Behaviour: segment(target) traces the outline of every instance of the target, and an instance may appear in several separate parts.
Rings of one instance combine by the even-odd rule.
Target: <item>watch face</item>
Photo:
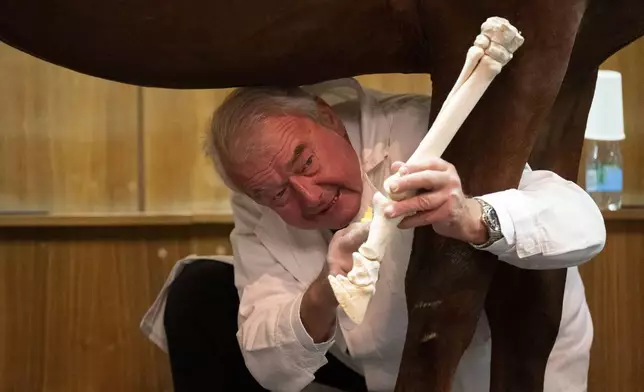
[[[483,212],[484,214],[484,220],[488,228],[489,235],[491,240],[495,241],[503,237],[500,228],[500,224],[496,212],[492,206],[486,205]]]
[[[487,229],[489,237],[488,241],[484,244],[480,245],[474,245],[475,248],[479,249],[483,249],[491,245],[497,241],[503,238],[503,235],[500,227],[500,223],[498,217],[494,208],[483,200],[478,198],[476,198],[482,206],[482,218],[483,222]]]
[[[490,208],[490,225],[493,230],[500,231],[500,225],[496,211],[492,208]]]

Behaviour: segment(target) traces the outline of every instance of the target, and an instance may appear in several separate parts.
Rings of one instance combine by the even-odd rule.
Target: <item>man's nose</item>
[[[314,207],[318,205],[320,201],[322,190],[311,178],[304,176],[294,176],[290,178],[290,182],[298,197],[303,204],[307,207]]]

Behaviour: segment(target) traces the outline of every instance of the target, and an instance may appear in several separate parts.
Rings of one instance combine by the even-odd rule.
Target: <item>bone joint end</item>
[[[477,37],[475,41],[475,45],[485,49],[486,54],[499,62],[503,65],[507,64],[512,58],[514,53],[521,47],[525,40],[518,29],[511,24],[508,20],[500,17],[490,17],[481,26],[481,35]],[[488,38],[490,43],[485,43],[481,36]]]
[[[375,292],[375,282],[367,283],[369,274],[357,274],[360,275],[354,279],[361,280],[360,284],[355,284],[348,277],[340,275],[334,276],[329,274],[328,280],[340,306],[351,320],[357,324],[362,323],[366,313],[371,298]],[[377,269],[373,272],[377,277]]]

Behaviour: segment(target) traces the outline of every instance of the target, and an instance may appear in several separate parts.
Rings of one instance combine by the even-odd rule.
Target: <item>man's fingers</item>
[[[444,171],[439,171],[425,170],[418,172],[408,174],[395,180],[390,184],[390,188],[393,193],[405,192],[423,189],[432,190],[441,188],[448,184],[451,178],[448,172]]]
[[[391,172],[393,173],[398,172],[398,171],[404,164],[404,162],[400,161],[396,161],[392,163],[391,168]]]
[[[388,218],[393,218],[404,215],[411,215],[420,212],[431,211],[440,207],[447,199],[444,192],[429,192],[407,199],[393,203],[385,209],[385,216]]]
[[[434,223],[438,222],[446,218],[448,211],[443,205],[439,208],[432,210],[433,211],[421,212],[416,214],[405,218],[399,223],[398,227],[401,229],[408,229],[423,226],[430,225]]]
[[[352,252],[358,249],[360,245],[366,241],[368,236],[370,226],[370,222],[355,222],[350,225],[344,229],[340,239],[340,245],[342,248],[344,250]]]
[[[342,275],[346,276],[347,274],[348,273],[344,271],[344,269],[338,266],[334,265],[333,267],[329,269],[327,276],[329,275],[333,276]]]
[[[407,174],[412,173],[418,172],[426,170],[446,171],[451,168],[451,164],[444,160],[438,157],[429,157],[418,162],[412,163],[406,163],[402,165],[395,171],[400,171],[403,176]]]
[[[349,276],[348,275],[351,271],[353,268],[353,264],[352,262],[349,264],[343,265],[343,267],[341,269],[341,274],[345,276]]]

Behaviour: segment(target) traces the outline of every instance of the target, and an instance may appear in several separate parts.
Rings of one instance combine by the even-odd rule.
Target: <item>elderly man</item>
[[[518,188],[473,198],[464,195],[456,168],[449,163],[435,158],[414,166],[403,165],[428,130],[429,97],[411,95],[388,95],[364,89],[352,78],[296,89],[268,88],[244,88],[232,93],[215,114],[208,144],[219,173],[234,192],[232,199],[235,227],[231,235],[234,257],[234,281],[240,297],[238,303],[230,269],[215,261],[188,259],[178,263],[157,301],[143,321],[142,328],[154,342],[165,348],[167,339],[177,391],[192,385],[216,391],[226,377],[234,387],[258,387],[253,379],[271,391],[300,391],[314,380],[346,390],[393,391],[407,328],[404,277],[411,250],[413,227],[431,224],[439,234],[460,240],[498,256],[500,260],[522,268],[539,269],[568,268],[562,318],[558,337],[547,366],[545,380],[546,392],[585,391],[593,328],[577,266],[589,260],[602,249],[606,237],[602,216],[590,197],[580,188],[550,172],[525,169]],[[368,225],[358,223],[385,179],[400,168],[406,173],[397,184],[398,191],[423,189],[419,196],[397,203],[388,216],[415,213],[401,221],[399,234],[383,260],[377,290],[361,325],[355,325],[338,306],[328,282],[328,274],[346,274],[352,267],[351,255],[366,238]],[[474,337],[461,360],[454,382],[454,391],[488,391],[491,340],[487,320],[483,313]]]

